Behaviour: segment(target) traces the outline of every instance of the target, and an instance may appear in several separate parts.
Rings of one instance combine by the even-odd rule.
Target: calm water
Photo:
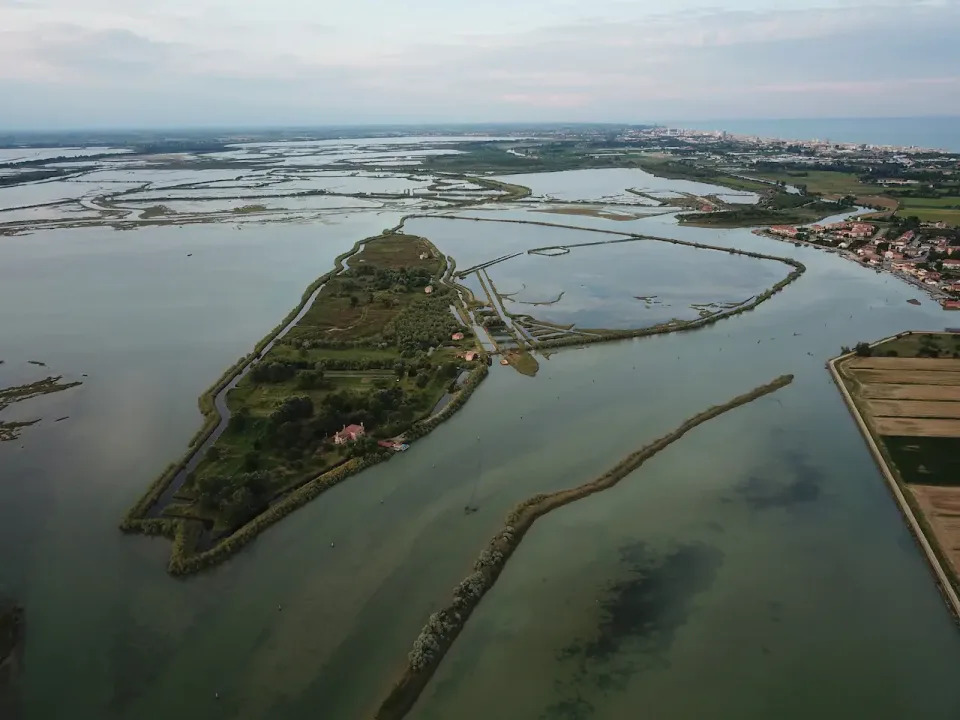
[[[578,247],[574,245],[618,239],[614,236],[569,229],[545,229],[541,227],[418,218],[408,223],[407,231],[430,238],[445,253],[454,255],[460,269],[516,252],[523,253],[486,269],[498,292],[503,295],[507,310],[516,314],[530,314],[538,319],[563,325],[574,324],[582,328],[640,328],[676,319],[694,319],[700,316],[696,305],[743,303],[785,277],[793,268],[781,263],[647,240]],[[525,252],[550,240],[571,246],[569,254],[549,256]],[[477,296],[484,297],[484,290],[471,278],[465,282]],[[515,214],[510,217],[540,221],[536,215]],[[485,217],[497,218],[502,213],[490,213]]]
[[[839,142],[864,143],[881,145],[914,146],[960,152],[960,117],[917,117],[913,118],[842,118],[723,120],[690,123],[686,122],[669,123],[670,126],[705,130],[724,130],[736,134],[785,139],[802,140],[818,139]]]
[[[359,214],[326,223],[48,232],[1,240],[0,262],[0,385],[33,371],[26,360],[44,360],[55,373],[90,375],[81,387],[17,409],[46,419],[16,443],[0,444],[0,584],[27,604],[29,628],[25,701],[27,718],[233,718],[367,718],[403,664],[406,652],[428,614],[442,605],[513,503],[534,493],[579,484],[696,412],[789,371],[798,377],[788,389],[701,427],[611,490],[541,519],[470,623],[416,709],[416,718],[630,717],[646,708],[652,717],[747,718],[837,716],[953,718],[960,716],[960,689],[948,674],[960,660],[960,638],[822,364],[842,345],[908,328],[941,328],[945,315],[930,302],[911,306],[912,289],[828,254],[754,236],[747,232],[673,227],[669,215],[624,224],[576,217],[573,224],[642,231],[800,258],[809,273],[757,310],[697,332],[570,350],[544,357],[536,379],[497,367],[463,410],[408,452],[338,487],[275,526],[229,564],[185,582],[164,575],[167,541],[120,536],[116,522],[158,471],[179,454],[199,423],[195,397],[295,304],[305,286],[357,239],[394,224],[397,213]],[[561,244],[576,231],[457,221],[427,221],[455,237],[466,225],[482,235],[461,240],[453,252],[460,268],[495,256],[522,234],[536,245]],[[542,219],[543,214],[507,210],[502,216]],[[472,496],[480,511],[465,517],[461,509]]]
[[[530,188],[534,197],[543,197],[559,200],[584,200],[628,202],[639,205],[647,205],[651,202],[626,190],[683,192],[703,195],[730,192],[728,188],[693,181],[672,179],[658,177],[639,169],[620,168],[618,169],[578,170],[533,174],[522,174],[499,177],[502,181],[526,186]]]

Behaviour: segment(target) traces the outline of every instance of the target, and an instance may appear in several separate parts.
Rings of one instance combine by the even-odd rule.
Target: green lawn
[[[880,195],[885,193],[887,189],[879,185],[861,183],[856,173],[816,170],[808,171],[787,171],[775,173],[748,173],[768,180],[785,182],[791,185],[806,185],[808,192],[829,195]]]
[[[901,207],[897,214],[902,217],[917,216],[921,221],[932,222],[943,222],[952,226],[960,226],[960,209],[951,209],[932,207],[913,206],[912,204]],[[910,199],[911,203],[915,199]]]

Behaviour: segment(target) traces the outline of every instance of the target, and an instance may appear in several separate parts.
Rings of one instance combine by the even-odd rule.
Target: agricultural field
[[[838,368],[870,431],[912,504],[919,510],[942,556],[951,568],[955,584],[960,576],[960,333],[913,333],[873,347],[869,356],[859,354],[837,364]]]
[[[861,182],[857,174],[848,172],[813,170],[808,171],[785,171],[773,173],[756,173],[757,177],[774,182],[780,181],[790,185],[805,185],[809,193],[827,195],[852,195],[856,196],[871,195],[882,195],[886,193],[886,188],[876,184],[866,184]]]

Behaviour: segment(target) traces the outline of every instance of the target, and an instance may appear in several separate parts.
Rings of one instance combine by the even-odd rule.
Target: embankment
[[[932,530],[926,522],[919,508],[915,507],[908,489],[905,493],[904,483],[899,478],[899,474],[875,437],[860,411],[844,380],[838,365],[856,354],[848,353],[832,359],[827,363],[831,375],[859,429],[899,509],[931,568],[946,603],[956,619],[960,621],[960,596],[957,591],[958,580],[949,569],[949,562],[943,557],[935,540],[931,542],[928,538],[935,538]],[[871,344],[871,348],[895,338],[913,333],[903,333]]]
[[[447,652],[465,625],[470,615],[493,585],[524,536],[537,519],[553,510],[614,486],[643,463],[699,425],[724,413],[784,387],[792,382],[793,375],[784,375],[747,393],[736,397],[724,404],[712,407],[689,419],[673,431],[626,457],[601,476],[580,486],[547,494],[538,494],[517,505],[507,516],[504,527],[491,539],[476,561],[473,572],[454,588],[452,601],[443,609],[432,614],[413,645],[405,670],[376,713],[375,720],[400,720],[411,710]]]

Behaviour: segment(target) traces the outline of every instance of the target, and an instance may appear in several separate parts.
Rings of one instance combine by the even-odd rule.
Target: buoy
[[[331,542],[330,545],[331,548],[335,547],[335,543],[333,542]]]

